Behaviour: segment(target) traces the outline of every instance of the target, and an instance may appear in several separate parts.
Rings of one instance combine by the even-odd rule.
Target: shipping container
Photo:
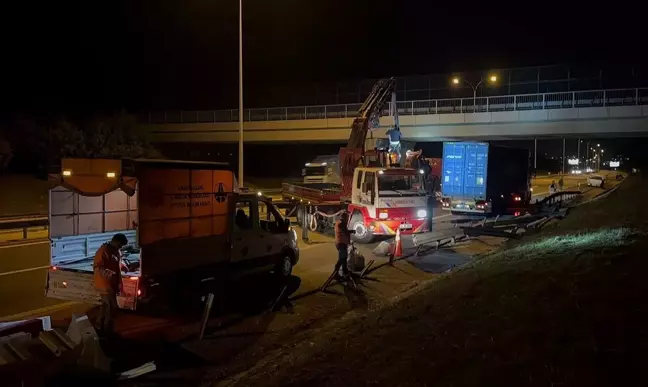
[[[515,209],[520,209],[527,206],[531,197],[530,172],[529,167],[530,155],[528,150],[523,149],[491,145],[487,143],[477,142],[447,142],[443,143],[442,184],[443,207],[454,212],[469,213],[502,213]]]

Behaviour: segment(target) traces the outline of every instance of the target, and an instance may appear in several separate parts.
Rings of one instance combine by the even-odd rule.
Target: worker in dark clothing
[[[117,295],[122,289],[120,261],[121,261],[120,249],[128,244],[128,240],[124,234],[119,233],[114,235],[110,242],[104,243],[95,254],[93,266],[94,272],[94,286],[101,296],[101,302],[100,311],[97,323],[98,333],[103,337],[114,335],[114,322],[115,314],[118,308],[117,299]]]
[[[389,138],[389,142],[390,144],[388,152],[390,156],[390,161],[392,164],[396,164],[400,163],[401,154],[401,132],[398,127],[394,127],[387,131],[387,135]]]
[[[347,263],[348,253],[348,247],[351,241],[350,236],[355,233],[355,230],[348,230],[348,224],[349,218],[347,212],[343,212],[335,225],[335,242],[338,253],[338,260],[335,267],[335,273],[338,274],[341,267],[344,276],[348,276],[348,267]]]

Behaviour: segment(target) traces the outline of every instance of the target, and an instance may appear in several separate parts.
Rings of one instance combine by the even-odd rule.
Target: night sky
[[[608,3],[600,7],[591,2],[585,7],[546,2],[535,3],[394,1],[282,0],[274,1],[244,0],[246,100],[250,106],[259,94],[290,84],[314,81],[327,81],[559,63],[622,65],[637,63],[643,54],[640,12]],[[157,108],[186,109],[235,108],[237,101],[238,0],[134,1],[87,1],[23,2],[3,6],[2,35],[2,110],[71,111],[90,111],[126,108],[133,111]]]

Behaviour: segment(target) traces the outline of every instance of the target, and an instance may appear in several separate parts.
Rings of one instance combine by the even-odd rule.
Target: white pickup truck
[[[52,176],[60,184],[50,191],[50,213],[51,267],[48,274],[46,293],[51,298],[99,303],[100,298],[93,285],[93,258],[98,248],[116,233],[125,233],[130,243],[122,251],[122,269],[123,291],[118,297],[119,307],[133,310],[143,303],[186,302],[200,298],[224,282],[255,273],[272,272],[281,276],[289,276],[300,258],[297,237],[288,220],[283,218],[269,199],[252,194],[238,194],[234,174],[224,168],[224,164],[149,160],[63,159],[61,172]]]

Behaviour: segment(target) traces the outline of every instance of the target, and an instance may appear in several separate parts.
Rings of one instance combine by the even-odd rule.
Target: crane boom
[[[347,144],[347,148],[352,149],[364,149],[364,146],[368,130],[379,126],[379,122],[381,114],[394,93],[396,82],[393,77],[388,79],[380,79],[374,86],[370,94],[358,111],[358,117],[355,118],[352,125],[350,137]]]
[[[380,117],[386,105],[393,96],[395,90],[396,82],[394,78],[380,79],[374,86],[370,94],[360,108],[358,112],[358,116],[353,120],[350,136],[346,147],[340,149],[340,172],[342,184],[342,193],[343,197],[348,197],[351,193],[351,188],[354,170],[362,161],[365,151],[365,145],[368,132],[370,128],[374,128],[379,126]]]

